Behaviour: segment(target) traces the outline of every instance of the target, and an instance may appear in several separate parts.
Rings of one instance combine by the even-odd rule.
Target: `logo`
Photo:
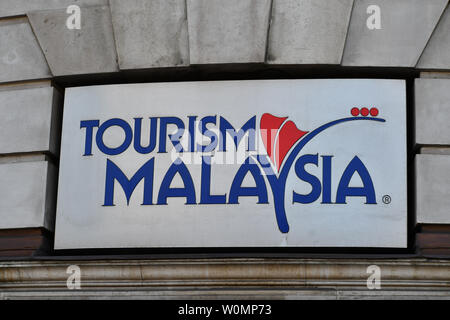
[[[309,194],[304,195],[293,192],[292,199],[293,203],[310,203],[316,201],[322,193],[322,203],[331,204],[331,166],[333,155],[321,156],[323,167],[323,182],[305,170],[305,165],[309,163],[318,166],[319,156],[310,154],[298,156],[307,143],[325,130],[333,126],[359,120],[385,122],[385,119],[377,118],[378,109],[374,108],[370,110],[366,108],[358,109],[354,107],[351,111],[352,116],[328,122],[309,132],[298,129],[294,122],[287,120],[287,117],[277,117],[270,114],[264,114],[261,119],[261,135],[267,151],[267,156],[258,155],[258,161],[263,169],[272,190],[278,227],[282,233],[288,233],[289,227],[285,210],[285,193],[286,181],[291,168],[295,160],[295,171],[298,177],[311,185],[312,190]],[[344,171],[338,186],[336,200],[336,204],[345,204],[348,196],[366,197],[366,204],[376,204],[374,187],[369,172],[359,157],[355,156]],[[358,173],[363,183],[363,187],[349,187],[350,181],[354,173]]]
[[[151,156],[131,177],[127,176],[111,158],[106,158],[106,169],[103,207],[115,206],[115,186],[120,185],[129,205],[133,193],[139,183],[143,182],[142,206],[168,205],[168,198],[185,198],[185,205],[238,205],[241,197],[255,197],[258,204],[269,204],[268,187],[272,193],[276,222],[281,233],[288,233],[289,229],[284,202],[288,199],[293,203],[308,204],[321,200],[321,204],[346,204],[347,197],[362,197],[367,205],[376,204],[375,188],[369,170],[358,156],[354,156],[343,171],[337,186],[336,195],[332,200],[332,165],[335,155],[301,154],[304,147],[321,133],[334,126],[345,125],[360,121],[384,123],[385,119],[378,117],[378,108],[353,108],[350,112],[351,116],[341,118],[325,123],[314,129],[302,130],[287,116],[264,113],[259,120],[259,131],[257,136],[257,115],[251,116],[238,130],[224,117],[215,115],[205,116],[198,121],[199,116],[188,116],[187,124],[179,117],[148,117],[149,130],[142,135],[144,117],[134,118],[131,124],[124,119],[112,118],[100,123],[100,120],[82,120],[79,127],[85,131],[84,156],[92,156],[94,140],[98,149],[107,156],[119,155],[132,147],[136,153]],[[233,178],[228,194],[211,194],[213,152],[238,152],[240,144],[246,141],[246,156]],[[168,153],[167,140],[172,143],[173,161],[160,182],[155,180],[154,173],[158,155]],[[196,189],[193,176],[182,157],[187,154],[200,154],[201,164],[200,190]],[[311,186],[311,191],[305,195],[294,191],[290,194],[286,194],[286,184],[292,168],[296,177]],[[108,146],[104,140],[105,132],[112,127],[118,127],[123,133],[123,141],[116,147]],[[306,165],[322,166],[321,179],[307,171]],[[356,173],[361,178],[362,186],[351,186],[350,181]],[[242,186],[247,176],[253,178],[255,187]],[[172,187],[175,177],[180,177],[184,187]],[[147,145],[142,146],[142,136],[149,137]],[[256,141],[262,141],[264,149],[257,148]],[[154,187],[160,187],[154,200]],[[170,131],[168,126],[176,126],[178,130]],[[227,143],[227,136],[233,143]],[[94,139],[94,127],[97,129]]]

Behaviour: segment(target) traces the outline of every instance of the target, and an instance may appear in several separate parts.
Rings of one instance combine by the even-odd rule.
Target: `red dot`
[[[358,116],[359,114],[359,109],[355,107],[356,108],[352,108],[351,110],[351,114],[354,116]]]
[[[376,116],[377,116],[379,112],[377,108],[371,108],[370,111],[370,115],[375,117]]]
[[[365,117],[369,115],[369,109],[364,107],[364,108],[361,109],[361,115]]]

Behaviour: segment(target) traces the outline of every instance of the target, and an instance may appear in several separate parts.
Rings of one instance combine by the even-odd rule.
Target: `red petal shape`
[[[309,131],[302,131],[298,129],[293,121],[287,121],[282,127],[278,136],[278,141],[275,152],[277,161],[276,163],[278,171],[278,173],[285,157],[294,144],[304,135]]]
[[[279,129],[282,124],[288,117],[277,117],[272,115],[268,113],[262,115],[260,122],[260,131],[262,139],[266,149],[267,153],[273,164],[275,163],[274,158],[273,150],[276,136]]]

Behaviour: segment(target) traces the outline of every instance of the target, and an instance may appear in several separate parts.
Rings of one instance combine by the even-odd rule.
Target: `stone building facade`
[[[99,0],[0,0],[0,298],[255,298],[293,299],[308,298],[346,299],[363,298],[450,298],[450,128],[450,7],[447,0]],[[179,249],[54,251],[53,240],[57,198],[60,141],[65,88],[77,86],[147,82],[265,79],[312,79],[317,78],[350,78],[405,79],[407,84],[408,208],[408,248],[399,250],[366,248],[290,249]],[[381,288],[372,290],[367,288],[368,268],[373,264],[381,269]],[[81,289],[68,290],[68,266],[77,265],[81,271]]]

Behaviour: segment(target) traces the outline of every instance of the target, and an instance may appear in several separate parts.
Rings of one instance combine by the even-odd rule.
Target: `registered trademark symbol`
[[[391,201],[392,200],[390,196],[388,195],[384,195],[382,198],[382,202],[385,204],[389,204]]]

